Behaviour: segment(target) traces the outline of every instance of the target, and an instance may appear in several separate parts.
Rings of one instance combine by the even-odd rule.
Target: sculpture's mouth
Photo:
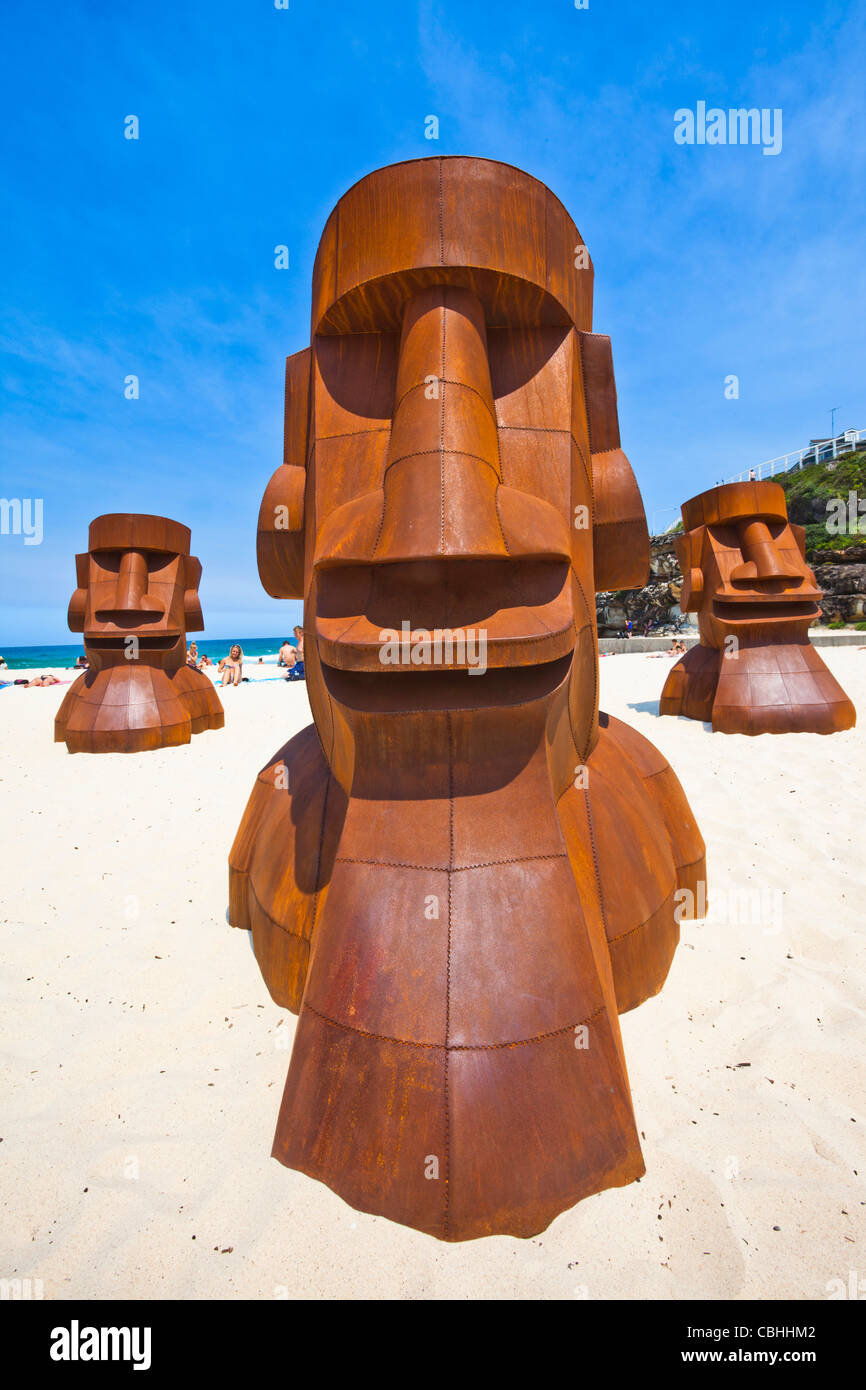
[[[385,713],[497,709],[521,706],[549,697],[568,676],[571,660],[571,651],[566,655],[551,661],[531,665],[490,667],[480,680],[469,669],[421,668],[422,674],[397,669],[391,672],[347,670],[322,662],[322,671],[329,694],[345,708],[359,711]]]
[[[370,565],[335,565],[320,568],[318,575],[315,630],[321,662],[333,669],[395,679],[402,675],[414,680],[451,675],[477,676],[553,663],[573,650],[574,638],[568,562],[560,559],[521,560],[452,558]]]
[[[724,622],[742,624],[801,622],[805,619],[813,619],[819,616],[820,608],[815,600],[820,597],[820,591],[810,590],[797,593],[772,596],[746,592],[735,595],[728,594],[713,599],[712,608],[714,617]]]
[[[134,641],[140,652],[167,652],[173,650],[182,639],[182,633],[146,634],[131,631],[124,634],[96,635],[85,632],[84,641],[85,648],[97,652],[126,652]]]

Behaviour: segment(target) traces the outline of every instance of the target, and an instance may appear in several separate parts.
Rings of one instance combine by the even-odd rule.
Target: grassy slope
[[[771,480],[780,483],[786,494],[790,521],[805,526],[807,553],[823,550],[843,550],[852,545],[866,543],[866,514],[860,514],[860,534],[835,534],[828,532],[826,524],[831,515],[827,508],[828,499],[841,498],[847,503],[850,492],[855,492],[859,499],[866,500],[866,449],[861,448],[856,452],[840,456],[832,470],[827,463],[812,464],[799,471],[777,475]],[[667,533],[673,535],[682,530],[681,520]]]
[[[832,513],[827,510],[827,501],[839,497],[847,502],[850,492],[855,492],[860,499],[866,499],[866,450],[859,450],[855,453],[840,456],[833,470],[826,464],[813,464],[799,471],[778,476],[773,480],[780,483],[786,494],[790,519],[806,528],[807,553],[816,553],[822,550],[841,550],[858,543],[862,545],[866,536],[866,516],[860,515],[861,534],[834,534],[827,530],[827,522]]]

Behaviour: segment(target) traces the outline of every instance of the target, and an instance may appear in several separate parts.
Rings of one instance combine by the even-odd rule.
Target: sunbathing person
[[[242,678],[243,653],[240,644],[233,644],[228,656],[220,660],[219,669],[222,673],[221,685],[233,684],[240,685]]]
[[[668,657],[685,654],[686,649],[684,643],[676,639],[674,639],[670,648],[664,652],[657,652],[652,654],[648,659],[660,659],[664,657]]]
[[[50,686],[60,683],[58,678],[49,672],[40,676],[35,677],[30,680],[23,683],[26,688]]]

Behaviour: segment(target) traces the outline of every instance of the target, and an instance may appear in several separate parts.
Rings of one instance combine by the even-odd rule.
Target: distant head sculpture
[[[678,918],[700,912],[705,848],[676,777],[660,754],[632,729],[599,712],[594,590],[642,584],[650,559],[643,504],[619,438],[610,340],[591,332],[592,268],[577,229],[554,195],[524,172],[483,159],[436,158],[387,167],[360,181],[340,201],[325,227],[314,270],[311,346],[287,360],[284,462],[270,481],[259,513],[259,574],[270,595],[304,600],[305,667],[314,725],[292,739],[259,775],[230,856],[230,922],[252,930],[256,955],[274,1000],[300,1014],[274,1147],[277,1159],[327,1183],[351,1204],[453,1241],[502,1232],[528,1237],[581,1198],[643,1173],[616,1015],[662,987],[678,938]]]
[[[809,640],[808,627],[819,618],[822,593],[805,561],[805,532],[789,522],[784,491],[776,482],[733,483],[712,489],[682,504],[684,534],[674,540],[684,579],[680,603],[684,612],[697,612],[701,640],[670,671],[660,700],[660,713],[685,716],[712,723],[713,731],[748,734],[798,732],[832,733],[855,725],[855,709]]]
[[[225,714],[209,678],[186,664],[186,632],[204,629],[198,591],[202,565],[190,552],[190,529],[174,521],[147,515],[109,514],[91,522],[87,553],[76,556],[77,586],[68,609],[69,630],[83,634],[89,669],[71,687],[59,709],[55,724],[55,741],[65,742],[70,752],[135,752],[189,742],[191,734],[223,726]]]

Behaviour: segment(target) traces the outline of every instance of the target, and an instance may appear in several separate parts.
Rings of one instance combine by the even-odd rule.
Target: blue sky
[[[612,335],[622,432],[652,522],[662,529],[682,499],[731,474],[829,432],[829,409],[837,405],[836,427],[866,427],[864,301],[864,91],[866,20],[861,6],[791,0],[733,0],[714,5],[595,0],[578,12],[571,0],[501,3],[291,0],[288,12],[265,0],[41,5],[5,0],[0,95],[5,146],[0,251],[6,290],[0,341],[2,408],[0,495],[44,498],[44,542],[0,535],[0,646],[69,640],[64,614],[91,517],[113,509],[165,514],[189,524],[204,568],[202,598],[209,637],[283,635],[300,607],[270,600],[258,584],[254,527],[263,486],[280,460],[283,358],[309,341],[309,286],[315,247],[328,212],[351,182],[384,163],[434,154],[482,154],[516,164],[548,183],[575,217],[595,265],[595,328]],[[769,158],[756,146],[679,146],[673,140],[674,112],[703,100],[710,106],[783,109],[783,150]],[[122,138],[127,114],[140,117],[140,140]],[[274,246],[290,248],[289,270],[274,269]],[[124,377],[140,377],[139,400],[124,399]],[[724,399],[727,375],[739,376],[740,399]],[[423,138],[429,114],[439,116],[439,141]]]

